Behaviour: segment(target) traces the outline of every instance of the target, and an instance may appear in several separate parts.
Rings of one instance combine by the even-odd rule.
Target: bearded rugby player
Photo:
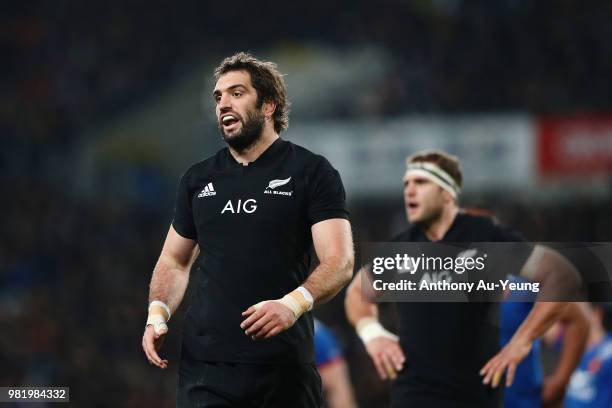
[[[219,128],[227,147],[189,168],[180,181],[173,220],[151,280],[149,314],[142,342],[148,361],[164,370],[169,362],[158,355],[160,343],[169,330],[168,321],[180,304],[186,289],[194,252],[199,250],[193,270],[195,293],[184,322],[176,405],[181,407],[317,407],[322,405],[321,380],[315,365],[311,309],[332,299],[350,279],[353,266],[353,246],[344,190],[339,174],[326,159],[279,137],[288,125],[288,105],[284,81],[275,64],[259,60],[246,53],[239,53],[224,60],[215,70],[216,83],[213,94]],[[313,246],[320,263],[309,275],[310,250]]]

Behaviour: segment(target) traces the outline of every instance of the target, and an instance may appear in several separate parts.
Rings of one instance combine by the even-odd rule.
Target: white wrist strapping
[[[308,303],[308,310],[306,311],[311,311],[313,307],[314,301],[314,299],[312,295],[305,287],[301,286],[296,289],[296,290],[300,292]]]
[[[148,310],[149,312],[146,324],[145,326],[152,325],[156,334],[160,334],[160,332],[163,328],[167,333],[168,329],[167,322],[170,318],[170,310],[168,306],[163,302],[155,300],[150,303]],[[163,315],[165,311],[166,315]]]
[[[399,339],[396,335],[386,330],[375,317],[366,317],[359,320],[356,325],[356,329],[359,336],[363,342],[365,344],[377,337],[382,337],[390,339],[396,341]]]
[[[166,321],[169,321],[170,319],[171,314],[170,309],[167,304],[163,302],[158,300],[153,300],[149,305],[148,309],[149,313],[151,312],[151,308],[154,306],[159,306],[163,308],[167,314],[167,318]]]
[[[296,319],[297,319],[303,314],[311,310],[313,306],[314,300],[309,291],[301,286],[279,299],[273,300],[280,303],[281,303],[292,311]],[[268,301],[264,301],[253,306],[257,309]]]

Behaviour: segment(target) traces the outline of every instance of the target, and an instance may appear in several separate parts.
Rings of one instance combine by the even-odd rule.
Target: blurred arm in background
[[[340,358],[320,368],[319,369],[322,381],[325,398],[329,408],[352,408],[357,407],[349,377],[348,368],[345,360]]]
[[[502,375],[506,372],[506,387],[512,386],[517,365],[528,355],[534,340],[544,335],[547,330],[565,313],[569,302],[550,302],[538,301],[506,346],[483,366],[480,373],[484,378],[482,383],[497,387]],[[541,283],[539,298],[550,299],[568,298],[573,290],[579,287],[580,280],[578,272],[568,260],[557,252],[537,244],[522,268],[520,275],[532,281]]]
[[[572,374],[578,365],[585,348],[589,333],[589,325],[587,312],[583,303],[569,303],[559,322],[564,328],[564,339],[563,344],[556,369],[551,375],[545,378],[542,389],[542,402],[543,406],[557,406],[563,399]]]
[[[371,285],[366,285],[371,293],[362,294],[362,279],[368,279],[367,267],[363,267],[355,276],[347,290],[345,300],[345,310],[348,320],[355,328],[374,364],[381,379],[395,379],[398,372],[402,370],[405,357],[399,344],[398,337],[385,329],[378,320],[378,306],[366,299],[372,299],[374,295]]]
[[[329,408],[353,408],[357,407],[351,383],[347,364],[337,340],[333,332],[317,319],[315,319],[314,324],[315,333],[314,337],[317,368],[321,376],[325,400]]]

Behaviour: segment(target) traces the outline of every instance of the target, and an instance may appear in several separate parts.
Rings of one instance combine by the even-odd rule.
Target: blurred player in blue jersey
[[[565,408],[581,408],[585,407],[596,408],[612,408],[612,303],[595,303],[590,305],[590,329],[587,350],[583,356],[578,368],[572,375],[565,400]]]
[[[346,363],[341,350],[333,333],[322,323],[315,318],[314,323],[315,334],[314,335],[316,364],[322,379],[323,390],[326,403],[328,408],[353,408],[357,406],[355,400]]]

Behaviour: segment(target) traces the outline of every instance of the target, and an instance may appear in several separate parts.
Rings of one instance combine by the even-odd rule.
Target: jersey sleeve
[[[192,207],[192,195],[189,186],[189,170],[181,178],[177,192],[172,225],[178,234],[185,238],[195,240],[197,239],[197,233],[194,221]]]
[[[310,174],[308,190],[309,195],[308,210],[308,219],[311,226],[321,221],[329,219],[338,218],[348,219],[349,215],[346,206],[346,194],[339,174],[324,157],[315,167],[313,174]]]

